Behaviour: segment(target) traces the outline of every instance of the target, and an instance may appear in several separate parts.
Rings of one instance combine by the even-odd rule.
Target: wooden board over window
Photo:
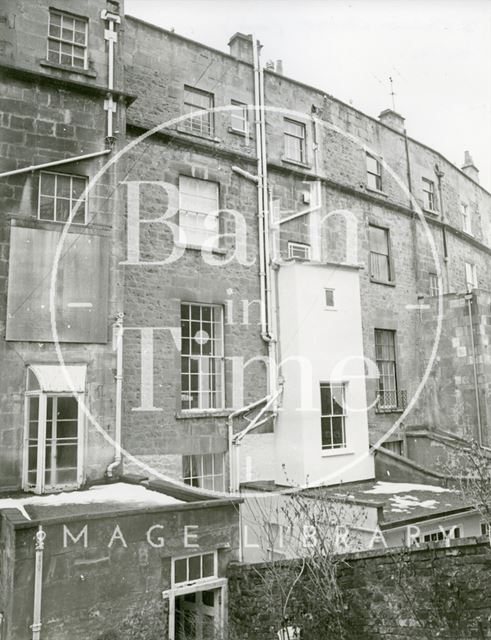
[[[108,269],[108,254],[109,246],[107,238],[93,235],[68,233],[64,238],[58,270],[55,305],[58,337],[60,342],[89,343],[107,343]],[[61,237],[61,232],[12,226],[11,231],[8,290],[6,340],[46,342],[53,342],[49,301],[52,272],[56,249]]]

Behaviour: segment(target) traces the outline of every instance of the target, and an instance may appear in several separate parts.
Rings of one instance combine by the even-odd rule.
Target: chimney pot
[[[469,151],[466,150],[464,154],[464,163],[461,168],[464,173],[473,180],[479,184],[479,170],[475,165],[472,157]]]
[[[281,59],[276,61],[276,67],[275,69],[277,74],[283,74],[283,62]]]
[[[391,109],[386,109],[379,114],[379,120],[384,124],[401,133],[404,133],[405,129],[405,118],[398,113]]]

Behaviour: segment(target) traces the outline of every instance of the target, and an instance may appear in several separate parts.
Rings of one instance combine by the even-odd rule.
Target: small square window
[[[301,243],[293,242],[288,242],[288,258],[293,259],[306,260],[310,260],[311,250],[310,245]]]
[[[87,202],[84,192],[87,186],[87,178],[83,176],[76,176],[68,174],[49,172],[41,172],[39,178],[38,219],[43,220],[49,220],[57,222],[67,222],[72,215],[71,224],[86,224]]]
[[[325,290],[324,288],[325,298],[325,306],[328,308],[333,308],[335,304],[334,301],[334,289],[332,289],[326,288]]]

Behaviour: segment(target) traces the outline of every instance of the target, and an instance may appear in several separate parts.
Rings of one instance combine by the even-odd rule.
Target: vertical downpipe
[[[35,536],[35,565],[34,588],[33,621],[31,626],[32,634],[32,640],[40,640],[41,636],[41,630],[42,624],[41,619],[42,597],[43,567],[44,542],[46,534],[40,524]]]
[[[468,306],[469,322],[469,327],[471,340],[471,344],[473,364],[474,389],[475,395],[476,411],[478,426],[478,440],[480,447],[485,448],[483,440],[482,427],[482,420],[480,404],[479,390],[477,366],[473,324],[472,303],[473,295],[469,292],[465,297]]]

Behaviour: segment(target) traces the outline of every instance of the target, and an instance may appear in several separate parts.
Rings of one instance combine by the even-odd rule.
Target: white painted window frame
[[[69,200],[70,204],[70,209],[69,216],[71,217],[73,209],[78,201],[72,198],[73,178],[81,179],[85,182],[84,192],[86,192],[88,181],[87,176],[51,171],[39,171],[38,194],[38,206],[37,217],[39,221],[54,222],[61,224],[66,224],[68,221],[61,220],[57,220],[56,215],[56,203],[58,199],[56,195],[57,191],[57,182],[59,176],[70,178],[70,196]],[[42,179],[43,175],[50,175],[54,176],[55,182],[55,189],[53,199],[55,204],[54,209],[54,219],[50,220],[46,218],[41,218],[41,196],[49,197],[47,195],[42,193]],[[88,204],[88,194],[86,193],[83,205],[84,217],[84,222],[70,222],[70,225],[85,226],[87,225]],[[82,205],[80,204],[79,211]]]
[[[466,290],[469,292],[473,290],[478,288],[477,268],[476,264],[465,261],[465,268]]]
[[[193,584],[171,588],[162,592],[162,597],[169,600],[168,619],[168,640],[175,640],[175,601],[177,597],[191,593],[212,590],[220,590],[219,621],[219,632],[222,633],[226,627],[227,597],[227,586],[228,582],[226,578],[215,578],[215,579],[204,581],[197,581]]]
[[[322,380],[319,382],[320,402],[320,429],[321,451],[324,454],[331,452],[345,452],[348,448],[348,432],[347,425],[349,416],[347,410],[348,404],[347,399],[349,388],[348,381],[326,381]],[[337,417],[342,417],[343,433],[343,440],[341,444],[337,445],[333,444],[325,446],[322,443],[322,418],[335,418]],[[322,388],[327,386],[331,387],[339,387],[342,389],[343,399],[343,414],[333,414],[333,405],[332,394],[331,397],[331,413],[323,414],[322,411]],[[331,433],[333,434],[332,425],[331,427]]]
[[[178,241],[181,246],[201,247],[213,236],[214,243],[207,242],[207,249],[218,248],[220,228],[220,186],[217,182],[194,177],[190,176],[180,175],[178,183],[179,211],[179,226]],[[198,184],[204,183],[214,188],[216,195],[216,212],[196,211],[183,207],[183,201],[186,195],[191,195],[185,192],[184,185],[187,180]],[[215,218],[216,227],[210,230],[210,234],[201,237],[198,242],[192,242],[187,236],[183,221],[186,215],[194,215],[197,217],[203,217],[204,221]],[[197,225],[193,227],[188,228],[203,232],[203,229]]]
[[[64,44],[80,47],[84,49],[84,62],[83,67],[79,67],[73,64],[74,57],[72,48],[71,57],[72,61],[71,65],[65,65],[59,61],[58,64],[71,67],[76,71],[78,69],[87,70],[88,66],[88,26],[89,22],[87,16],[81,16],[69,13],[58,9],[50,8],[49,12],[48,33],[46,48],[46,58],[50,63],[49,56],[49,44],[50,40]],[[85,40],[84,44],[64,40],[61,36],[57,37],[50,34],[51,18],[54,14],[61,16],[61,29],[63,28],[63,19],[79,20],[85,23]]]
[[[246,104],[235,100],[231,100],[231,106],[242,108],[240,112],[239,109],[235,109],[231,110],[231,127],[232,131],[246,135],[246,136],[250,134],[249,127],[249,122],[248,109]],[[241,127],[234,126],[234,121],[242,123]]]
[[[25,391],[24,422],[23,461],[22,482],[23,491],[33,491],[37,494],[42,494],[47,491],[54,492],[69,489],[78,488],[84,483],[85,436],[84,413],[82,406],[85,395],[81,393],[63,392],[46,392],[41,390]],[[77,419],[78,423],[77,444],[77,483],[69,483],[52,486],[46,486],[45,481],[46,422],[47,397],[75,397],[78,402],[78,410]],[[29,401],[31,397],[39,397],[38,418],[38,431],[36,485],[28,484],[29,427]]]
[[[225,491],[225,454],[222,452],[214,452],[212,453],[184,454],[182,462],[184,467],[184,457],[188,457],[191,458],[191,466],[193,463],[192,458],[195,456],[200,458],[199,465],[199,469],[200,473],[196,475],[191,474],[188,478],[182,472],[182,481],[189,486],[195,486],[185,480],[191,480],[194,478],[198,479],[200,488],[205,488],[202,483],[205,478],[211,478],[213,486],[212,491]],[[211,456],[212,464],[212,474],[204,474],[204,456]],[[215,456],[219,455],[222,455],[222,473],[220,474],[216,473],[215,466]]]
[[[188,413],[202,413],[208,411],[217,411],[225,409],[225,350],[224,333],[225,329],[223,305],[181,301],[181,306],[186,305],[190,307],[193,306],[208,307],[213,308],[219,311],[219,318],[216,324],[220,325],[221,339],[219,343],[220,349],[220,354],[212,357],[221,362],[220,373],[216,376],[221,390],[220,399],[214,407],[202,407],[201,398],[202,391],[198,391],[198,402],[199,406],[195,408],[190,408],[183,406],[181,401],[181,411]],[[181,349],[181,357],[192,357],[185,354],[183,355]],[[181,379],[180,386],[182,395],[182,377]],[[181,366],[181,377],[182,375],[182,364]],[[192,377],[188,374],[190,378]]]
[[[288,258],[292,259],[311,260],[311,247],[309,244],[292,241],[288,241],[288,246],[287,244],[288,252]],[[305,256],[298,256],[294,255],[294,250],[305,250]]]
[[[181,555],[172,557],[171,562],[171,588],[162,592],[162,597],[169,600],[168,623],[168,640],[175,640],[175,635],[174,631],[175,623],[175,599],[180,596],[201,591],[216,590],[220,589],[220,604],[219,621],[221,633],[225,629],[227,605],[227,579],[218,577],[218,550],[210,550],[202,553]],[[213,576],[211,576],[183,583],[175,584],[175,562],[178,560],[189,559],[195,557],[201,557],[212,553],[214,565]]]
[[[471,214],[469,206],[466,202],[461,202],[460,204],[462,219],[462,225],[463,231],[469,235],[473,235],[472,231]]]

